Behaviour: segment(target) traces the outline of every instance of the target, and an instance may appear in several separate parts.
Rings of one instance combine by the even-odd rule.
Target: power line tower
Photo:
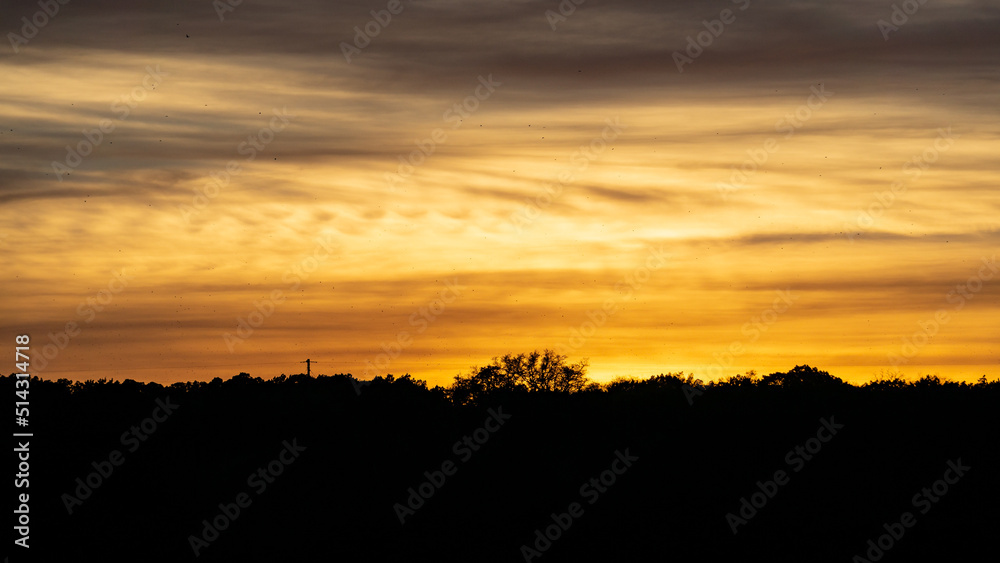
[[[317,363],[319,362],[314,362],[309,359],[299,363],[306,363],[307,365],[307,377],[311,377],[311,363]]]

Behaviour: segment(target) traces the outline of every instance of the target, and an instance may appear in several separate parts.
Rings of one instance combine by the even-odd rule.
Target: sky
[[[494,0],[130,2],[5,2],[0,13],[0,235],[4,335],[31,335],[32,372],[47,378],[177,381],[300,373],[309,358],[313,374],[350,373],[361,379],[404,372],[441,386],[498,355],[552,348],[576,362],[587,358],[594,380],[684,371],[708,381],[754,369],[764,374],[808,363],[855,383],[895,371],[911,379],[928,373],[966,381],[1000,375],[999,169],[1000,4],[986,1],[806,1]]]

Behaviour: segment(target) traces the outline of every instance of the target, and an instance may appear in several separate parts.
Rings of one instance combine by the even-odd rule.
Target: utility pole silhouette
[[[306,363],[307,365],[307,377],[311,376],[311,363],[319,363],[317,362],[313,362],[309,359],[299,363]]]

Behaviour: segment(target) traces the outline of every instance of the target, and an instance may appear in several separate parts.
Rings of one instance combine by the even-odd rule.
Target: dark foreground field
[[[16,493],[30,492],[30,550],[8,543],[10,561],[508,561],[922,561],[979,561],[994,552],[1000,504],[1000,453],[997,446],[999,384],[888,383],[860,388],[807,374],[803,377],[742,380],[697,389],[675,376],[572,393],[493,393],[473,405],[456,406],[443,389],[430,390],[408,378],[380,379],[362,386],[349,376],[291,377],[265,382],[244,377],[199,384],[68,384],[31,379],[30,488],[9,490],[13,507]]]

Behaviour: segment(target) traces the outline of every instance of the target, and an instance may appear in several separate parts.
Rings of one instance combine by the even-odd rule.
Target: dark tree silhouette
[[[585,374],[588,363],[586,359],[574,364],[567,364],[567,356],[558,354],[551,350],[547,349],[541,352],[536,351],[514,355],[508,354],[501,357],[494,357],[490,364],[481,368],[473,366],[469,375],[456,375],[450,392],[453,402],[459,405],[480,403],[484,398],[497,393],[524,392],[550,392],[573,393],[584,390],[591,382]]]
[[[764,386],[778,386],[788,388],[817,387],[832,387],[845,385],[844,381],[826,372],[807,365],[800,365],[787,372],[776,372],[763,377],[759,383]]]
[[[451,388],[433,387],[409,375],[374,377],[362,387],[352,375],[289,374],[266,380],[243,373],[230,378],[165,385],[132,381],[31,380],[31,501],[32,553],[38,561],[76,560],[97,553],[103,562],[249,561],[363,561],[506,562],[522,560],[521,545],[545,545],[539,537],[567,521],[570,503],[586,503],[585,510],[536,562],[574,561],[745,560],[843,562],[866,558],[904,510],[912,512],[918,522],[884,561],[977,560],[995,534],[994,507],[1000,505],[1000,451],[994,446],[1000,381],[956,382],[931,375],[905,380],[898,374],[864,386],[849,384],[809,365],[760,377],[753,371],[705,384],[687,373],[665,373],[647,378],[618,378],[604,385],[586,381],[586,362],[568,364],[564,356],[547,351],[497,357],[488,365],[458,376]],[[727,512],[748,520],[735,535],[726,522]],[[927,518],[923,515],[924,489],[937,497]],[[416,511],[401,524],[395,505],[402,503]],[[300,457],[287,457],[285,442],[304,448]],[[633,469],[620,465],[618,453],[638,459]],[[189,538],[204,538],[208,546],[195,553]],[[843,428],[829,438],[824,421]],[[776,484],[778,470],[784,471],[791,484]],[[0,377],[9,390],[17,377]],[[168,416],[160,404],[176,406]]]

